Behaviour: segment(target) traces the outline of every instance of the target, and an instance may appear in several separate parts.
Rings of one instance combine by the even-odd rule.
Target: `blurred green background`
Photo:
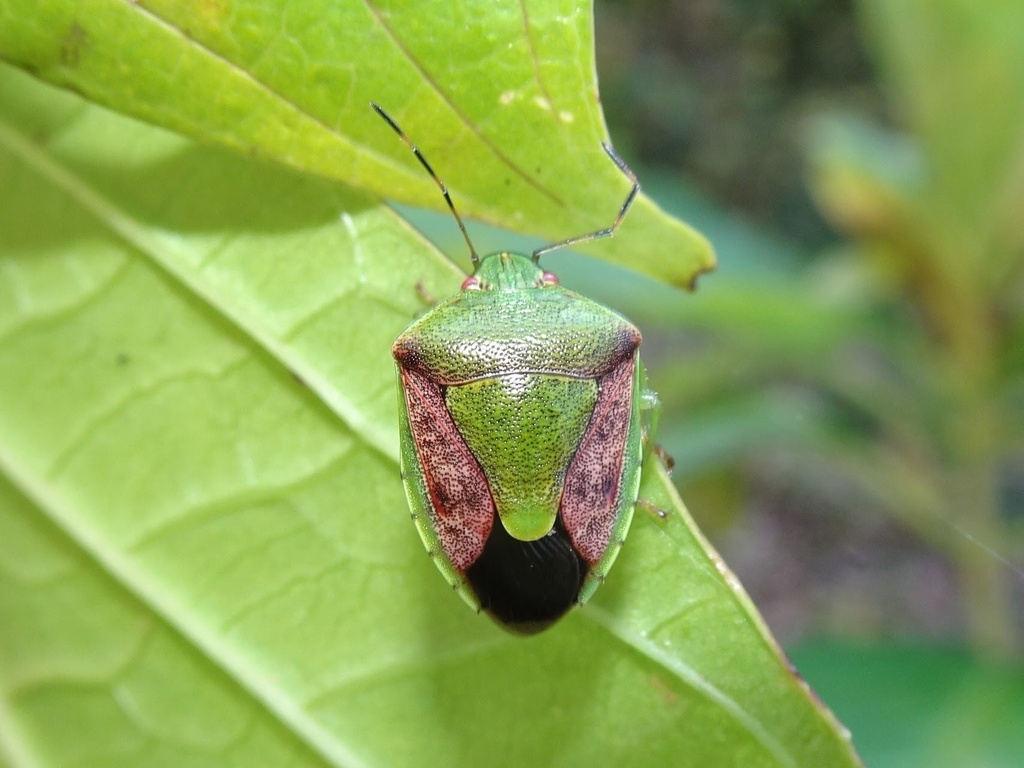
[[[630,1],[597,3],[596,38],[602,101],[614,143],[661,206],[705,232],[716,248],[720,266],[688,296],[598,262],[561,253],[548,259],[565,283],[623,311],[644,329],[646,361],[665,408],[658,442],[676,459],[675,479],[692,513],[740,579],[798,668],[849,729],[866,764],[875,768],[1020,766],[1024,757],[1024,222],[1024,4],[1016,0],[759,0]],[[461,252],[457,232],[441,216],[427,226],[453,254]],[[532,245],[473,228],[481,250]]]
[[[702,278],[696,296],[679,299],[631,282],[632,297],[619,296],[622,280],[588,264],[580,278],[591,293],[612,282],[610,297],[646,330],[646,357],[666,410],[659,442],[677,459],[675,478],[694,515],[737,574],[798,666],[849,728],[868,766],[1022,765],[1024,743],[1024,272],[1024,3],[914,0],[682,0],[659,2],[599,2],[596,39],[602,98],[613,139],[661,204],[707,233],[719,253],[719,272]]]

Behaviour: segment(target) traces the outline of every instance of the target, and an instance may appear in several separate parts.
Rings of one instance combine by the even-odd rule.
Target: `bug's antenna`
[[[465,226],[452,201],[446,186],[434,171],[426,159],[417,147],[393,119],[377,104],[371,101],[370,105],[387,123],[398,135],[401,140],[408,146],[438,186],[448,205],[469,248],[472,262],[475,268],[479,263],[479,256],[470,239]],[[617,220],[615,226],[619,225]],[[616,161],[621,164],[621,160]]]
[[[617,230],[641,188],[640,182],[635,174],[607,143],[601,141],[601,146],[609,157],[632,183],[632,188],[620,209],[613,223],[608,227],[592,232],[576,236],[538,249],[533,252],[532,257],[535,263],[539,262],[540,256],[555,250],[585,242],[612,236]]]

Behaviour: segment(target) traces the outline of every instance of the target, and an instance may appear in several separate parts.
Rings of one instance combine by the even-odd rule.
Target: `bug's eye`
[[[478,277],[474,275],[470,275],[462,282],[461,287],[462,290],[481,290],[481,283]]]
[[[554,286],[559,284],[559,278],[553,273],[546,271],[544,271],[540,279],[540,287]]]

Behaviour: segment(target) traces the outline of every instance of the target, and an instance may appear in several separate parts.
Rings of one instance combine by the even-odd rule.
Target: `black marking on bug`
[[[483,609],[510,630],[520,634],[532,634],[542,631],[560,618],[574,605],[589,571],[589,564],[574,549],[559,518],[553,529],[546,535],[534,541],[521,541],[508,534],[503,525],[496,521],[482,554],[466,572],[466,576]]]

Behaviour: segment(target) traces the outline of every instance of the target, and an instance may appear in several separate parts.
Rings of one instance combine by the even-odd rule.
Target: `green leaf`
[[[162,620],[131,588],[136,585],[109,575],[85,549],[77,546],[0,474],[0,611],[3,651],[0,669],[4,705],[0,711],[0,754],[12,765],[126,765],[309,766],[326,764],[272,712],[210,662],[204,651]]]
[[[607,137],[597,95],[590,3],[575,0],[488,4],[486,14],[476,3],[369,3],[326,0],[150,1],[10,0],[0,5],[0,57],[107,106],[207,142],[214,142],[372,191],[377,195],[440,210],[445,205],[435,186],[409,152],[369,108],[371,99],[386,108],[415,140],[450,187],[463,214],[556,241],[609,226],[630,185],[600,149]],[[708,243],[692,229],[663,213],[643,196],[623,225],[620,237],[587,244],[582,249],[682,287],[715,264]]]
[[[513,638],[466,609],[437,574],[411,525],[398,475],[392,339],[424,306],[416,286],[439,296],[456,289],[460,274],[388,209],[349,189],[232,154],[117,116],[3,68],[0,78],[0,407],[0,709],[0,752],[14,765],[180,766],[269,765],[615,765],[856,766],[847,735],[791,671],[738,583],[698,534],[663,472],[646,472],[643,496],[673,514],[666,523],[640,513],[622,557],[593,602],[536,639]]]

